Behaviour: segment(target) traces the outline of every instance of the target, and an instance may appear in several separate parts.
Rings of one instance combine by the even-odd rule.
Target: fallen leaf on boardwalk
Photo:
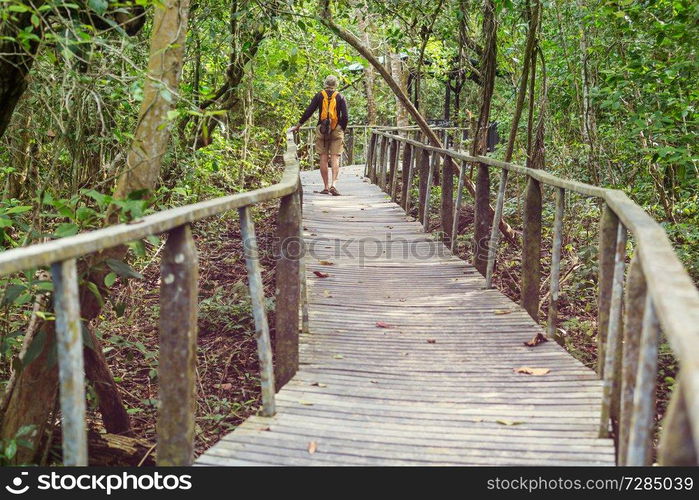
[[[319,263],[321,265],[331,266],[334,265],[334,262],[326,260],[320,260]]]
[[[406,352],[405,354],[404,352],[404,356],[409,356],[410,353]]]
[[[533,347],[539,345],[539,344],[547,342],[548,340],[543,334],[539,333],[537,333],[530,341],[524,342],[524,345],[531,347]]]
[[[263,431],[271,431],[271,429],[268,425],[268,427],[264,427],[259,430]]]
[[[329,290],[324,290],[323,293],[324,296],[329,298],[333,297],[332,296]]]
[[[344,356],[340,354],[336,354],[332,356],[334,357],[332,358],[337,359],[344,359]]]
[[[392,328],[392,325],[389,324],[381,321],[377,321],[379,322],[376,322],[376,327],[381,328]]]
[[[399,302],[404,302],[407,300],[405,298],[401,298],[400,300],[399,298]]]
[[[436,339],[427,339],[427,343],[431,344],[435,344],[436,343]]]
[[[370,380],[370,383],[374,384],[378,384],[380,383],[376,380]]]
[[[215,384],[214,388],[225,390],[231,390],[232,388],[232,384],[230,383],[226,383],[222,384]]]
[[[551,370],[547,368],[533,368],[524,366],[512,370],[516,373],[528,374],[536,376],[540,376],[548,374]]]
[[[523,424],[525,422],[519,421],[514,421],[503,419],[498,419],[500,420],[496,420],[496,423],[507,426],[511,426]]]
[[[326,278],[330,276],[329,274],[321,272],[322,271],[313,271],[313,272],[317,277],[322,278]]]
[[[323,383],[318,382],[314,382],[309,385],[318,387],[323,388],[327,387],[327,385]]]
[[[308,401],[302,400],[298,400],[299,404],[305,405],[308,406],[312,406],[314,403]]]
[[[498,315],[502,315],[509,314],[515,311],[511,310],[496,310],[495,309],[494,314]]]
[[[316,452],[317,448],[317,444],[315,441],[311,441],[308,445],[308,452],[309,454],[313,454]]]
[[[474,418],[476,419],[471,419],[471,422],[480,423],[478,422],[482,422],[485,420],[482,418]]]

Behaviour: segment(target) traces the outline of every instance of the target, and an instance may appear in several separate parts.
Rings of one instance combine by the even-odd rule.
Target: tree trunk
[[[495,17],[495,8],[493,0],[486,0],[484,7],[483,27],[484,41],[484,50],[481,60],[481,72],[483,79],[483,85],[481,89],[480,109],[476,132],[472,145],[472,152],[473,156],[485,155],[487,148],[487,136],[490,112],[495,80],[497,49],[497,29]],[[490,228],[492,223],[493,213],[489,206],[489,196],[490,184],[489,169],[487,165],[479,162],[475,191],[474,237],[473,244],[473,264],[481,274],[486,275],[488,252],[488,244],[490,236]]]
[[[372,65],[367,65],[364,69],[364,78],[367,107],[367,125],[376,125],[376,105],[374,93],[375,73]],[[369,48],[371,47],[371,41],[369,32],[371,25],[368,9],[366,7],[358,10],[359,28],[362,35],[364,45]]]
[[[160,7],[155,9],[148,69],[137,126],[127,160],[126,169],[119,179],[114,198],[124,198],[134,191],[154,189],[159,176],[160,166],[169,141],[168,113],[176,104],[170,95],[177,95],[183,56],[188,14],[188,0],[164,0]],[[10,395],[3,421],[2,438],[10,438],[15,436],[19,420],[24,425],[34,425],[40,432],[44,427],[53,406],[47,402],[54,400],[57,384],[56,364],[47,362],[49,344],[44,347],[45,352],[21,371],[14,392]],[[95,385],[105,426],[109,432],[124,434],[130,431],[129,421],[110,371],[103,356],[100,342],[89,328],[90,346],[86,346],[86,372]],[[100,253],[87,260],[88,280],[102,287],[107,270],[103,263],[106,258],[125,259],[128,248],[121,246]],[[86,325],[100,314],[101,304],[86,287],[81,287],[81,313]],[[47,341],[53,338],[52,324],[46,323],[39,328],[47,331]],[[43,433],[37,432],[30,441],[34,450],[37,446]],[[116,222],[116,214],[112,214],[109,222]]]
[[[403,64],[398,53],[390,53],[391,74],[392,78],[398,83],[403,93],[407,95],[407,80],[406,75],[408,74],[404,70]],[[396,126],[401,127],[407,127],[409,124],[408,115],[404,106],[401,105],[400,99],[396,96],[395,100],[396,102]]]

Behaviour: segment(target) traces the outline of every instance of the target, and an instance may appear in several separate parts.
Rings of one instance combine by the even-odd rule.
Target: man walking
[[[337,90],[338,78],[331,74],[325,80],[323,90],[314,96],[294,130],[298,131],[303,124],[308,120],[318,108],[319,112],[315,135],[315,145],[320,157],[319,161],[321,174],[324,184],[324,188],[320,193],[336,196],[340,195],[336,187],[337,180],[339,175],[339,162],[344,143],[344,134],[348,121],[348,114],[346,100]],[[329,181],[328,162],[332,170],[332,180]]]

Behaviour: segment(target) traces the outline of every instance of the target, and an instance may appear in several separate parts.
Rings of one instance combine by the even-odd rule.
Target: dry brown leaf
[[[307,401],[303,400],[299,400],[298,403],[307,406],[313,406],[314,404],[314,403]]]
[[[496,310],[495,309],[494,314],[499,315],[503,315],[512,313],[515,310]]]
[[[326,289],[326,290],[323,291],[323,295],[326,297],[331,298],[332,296],[330,291]]]
[[[313,271],[313,272],[317,277],[322,278],[326,278],[330,276],[329,274],[321,272],[322,271]]]
[[[307,449],[309,454],[313,454],[316,452],[317,448],[317,444],[315,441],[311,441],[310,443],[309,441],[308,447]]]
[[[435,344],[436,343],[436,339],[427,339],[427,343],[431,344]]]
[[[327,387],[327,385],[323,383],[318,382],[314,382],[309,385],[318,387],[323,388]]]
[[[344,359],[344,356],[340,354],[336,354],[332,357],[335,359]]]
[[[321,265],[331,266],[334,265],[334,262],[326,260],[320,260],[319,263]]]
[[[524,345],[531,347],[533,347],[539,345],[539,344],[547,342],[548,340],[543,334],[539,333],[537,333],[530,341],[524,342]]]
[[[381,328],[392,328],[392,325],[381,321],[377,321],[379,322],[376,322],[376,327]]]
[[[376,380],[370,380],[370,383],[374,384],[378,384],[380,383]]]
[[[232,385],[231,383],[225,383],[223,384],[215,384],[214,387],[218,389],[227,390],[231,390],[233,386]]]
[[[529,374],[529,375],[540,376],[548,374],[551,370],[547,368],[535,368],[524,366],[512,370],[516,373]]]

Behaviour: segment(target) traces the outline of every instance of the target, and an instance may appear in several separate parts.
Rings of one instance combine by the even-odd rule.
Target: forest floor
[[[197,455],[211,446],[257,410],[260,402],[259,368],[253,322],[247,289],[247,277],[238,220],[230,214],[196,223],[192,228],[199,256],[199,308],[197,362],[197,393],[195,449]],[[102,337],[105,354],[130,417],[134,436],[143,442],[154,445],[156,440],[157,403],[159,382],[157,378],[160,259],[156,256],[162,246],[150,252],[150,261],[139,269],[145,280],[129,280],[114,291],[116,297],[126,303],[125,313],[118,317],[113,308],[105,309],[105,314],[98,324],[98,335]],[[256,233],[260,250],[266,297],[274,297],[274,261],[273,248],[276,230],[276,208],[263,206],[256,214]],[[94,431],[104,432],[94,398],[91,393],[89,424]],[[274,336],[274,314],[271,306],[268,313],[271,332]]]

